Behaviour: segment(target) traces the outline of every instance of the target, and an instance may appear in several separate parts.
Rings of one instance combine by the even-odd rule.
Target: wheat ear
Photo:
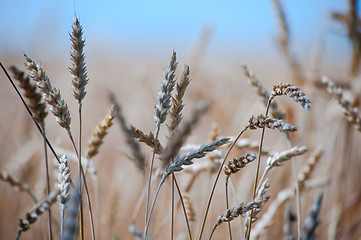
[[[298,179],[298,184],[301,191],[304,188],[305,182],[309,177],[313,170],[315,165],[319,162],[319,160],[322,155],[322,151],[319,149],[318,149],[314,151],[311,156],[307,161],[306,165],[299,171],[297,179]]]
[[[296,216],[292,213],[290,205],[287,205],[285,210],[284,219],[285,217],[285,222],[283,226],[284,238],[284,240],[296,240],[296,235],[293,230],[293,225],[296,219]]]
[[[131,133],[134,138],[138,139],[139,142],[142,142],[153,149],[155,149],[155,153],[157,154],[161,154],[162,153],[164,149],[159,140],[158,139],[156,140],[153,133],[151,132],[148,133],[150,134],[146,134],[141,130],[137,128],[132,125],[131,124],[129,129]]]
[[[257,200],[260,204],[260,207],[254,208],[249,212],[247,212],[247,215],[245,219],[245,231],[244,229],[245,238],[248,231],[248,227],[255,222],[258,218],[257,216],[258,214],[262,209],[264,204],[268,201],[269,198],[270,197],[265,195],[270,186],[269,183],[269,179],[266,179],[262,184],[258,191],[256,198],[256,202]]]
[[[163,178],[165,178],[171,174],[182,170],[184,165],[189,165],[193,164],[193,159],[197,158],[201,158],[205,156],[206,154],[215,150],[219,147],[228,143],[229,143],[229,138],[221,138],[217,140],[216,140],[211,143],[206,145],[202,145],[199,149],[177,157],[167,168],[163,176]]]
[[[79,227],[77,223],[78,219],[79,208],[80,202],[80,184],[78,179],[77,181],[73,182],[72,189],[70,196],[71,196],[69,204],[67,206],[67,210],[68,212],[66,220],[65,218],[64,229],[64,233],[61,240],[73,240],[77,232],[78,227]]]
[[[42,98],[41,94],[37,91],[37,87],[33,84],[30,81],[29,76],[25,75],[25,73],[21,71],[17,68],[15,66],[11,66],[10,69],[14,75],[14,79],[18,81],[19,82],[19,86],[24,90],[25,94],[25,96],[28,100],[28,105],[31,110],[32,111],[34,120],[40,124],[42,123],[47,115],[45,103],[43,101],[42,103]]]
[[[258,79],[255,76],[253,71],[249,69],[246,65],[241,65],[242,68],[246,77],[248,78],[249,82],[256,90],[257,95],[261,97],[264,104],[266,106],[270,96],[268,92]],[[279,119],[284,119],[285,117],[285,113],[281,112],[276,102],[272,102],[270,105],[271,113],[272,117]]]
[[[170,109],[169,113],[170,117],[170,121],[169,125],[167,125],[170,132],[172,134],[179,125],[182,119],[182,114],[181,112],[184,106],[183,102],[183,98],[186,90],[190,82],[189,71],[189,66],[185,66],[184,69],[180,82],[176,84],[176,90],[177,92],[175,97],[172,97],[172,106]]]
[[[271,102],[274,97],[279,96],[286,95],[292,98],[295,102],[299,102],[305,110],[307,113],[310,109],[310,100],[304,97],[306,95],[299,89],[301,88],[297,87],[290,83],[280,83],[275,85],[274,85],[271,93],[270,100]]]
[[[57,189],[52,192],[45,198],[33,206],[33,207],[30,211],[26,213],[24,218],[20,218],[18,224],[19,225],[16,239],[19,239],[21,233],[29,229],[31,224],[35,222],[43,213],[49,209],[51,205],[55,203],[57,200],[58,195],[60,191],[61,190]]]
[[[231,174],[237,173],[241,168],[243,168],[249,163],[255,160],[256,158],[256,154],[252,152],[250,152],[233,159],[232,161],[228,161],[225,165],[223,169],[226,176],[227,176],[227,180],[229,178]]]
[[[71,53],[70,53],[72,65],[73,66],[69,67],[70,72],[73,76],[72,84],[73,92],[74,97],[78,100],[78,103],[81,103],[86,94],[85,87],[89,82],[87,74],[87,70],[85,64],[85,58],[83,50],[85,45],[85,41],[83,37],[83,29],[77,17],[76,16],[72,28],[72,32],[70,35],[71,43],[72,41]]]
[[[284,151],[275,153],[273,156],[268,157],[266,166],[263,174],[260,181],[261,182],[267,174],[273,167],[282,166],[282,163],[296,156],[301,155],[307,152],[308,150],[306,146],[298,147],[296,146],[292,148]]]
[[[1,171],[0,169],[0,179],[4,181],[9,183],[11,186],[16,187],[21,191],[23,191],[29,194],[29,195],[36,204],[38,201],[35,195],[28,185],[23,182],[12,175],[5,171]]]
[[[104,137],[107,135],[107,130],[113,125],[114,113],[114,106],[112,106],[106,115],[98,124],[94,130],[91,137],[89,141],[88,147],[85,155],[87,159],[90,159],[97,155],[99,151],[99,147],[102,145]],[[87,171],[87,167],[85,171],[86,173]]]
[[[68,162],[67,156],[64,154],[59,158],[61,163],[58,166],[58,187],[60,190],[58,197],[58,200],[61,207],[61,229],[60,233],[61,239],[63,238],[64,228],[64,224],[65,206],[69,199],[69,192],[71,185],[71,173],[70,168]]]
[[[264,128],[275,129],[277,128],[280,132],[284,132],[295,131],[297,130],[296,126],[287,123],[283,120],[279,119],[277,119],[267,116],[265,116],[261,114],[262,115],[255,116],[251,116],[248,123],[247,128],[254,130],[255,129],[260,128],[260,129]]]
[[[322,77],[322,81],[323,83],[326,87],[328,92],[332,97],[336,99],[339,104],[342,108],[345,115],[348,121],[353,124],[355,128],[359,131],[361,131],[361,121],[360,112],[358,107],[352,106],[352,104],[343,97],[342,89],[336,87],[335,83],[326,77]]]
[[[197,107],[192,116],[191,119],[186,122],[182,128],[180,128],[173,134],[171,138],[169,138],[169,142],[167,146],[164,150],[159,159],[163,161],[163,168],[167,168],[173,158],[176,157],[179,152],[180,149],[183,145],[186,139],[195,125],[208,108],[208,102],[201,102],[199,103],[198,103]]]
[[[64,128],[70,133],[70,129],[71,119],[69,110],[67,105],[65,101],[61,99],[61,95],[59,89],[53,88],[50,82],[48,77],[40,64],[37,64],[26,55],[24,55],[26,60],[26,66],[31,72],[30,77],[36,82],[38,87],[42,93],[45,100],[50,110],[54,115],[56,120],[60,126]]]
[[[317,196],[313,204],[311,205],[309,209],[309,213],[307,217],[304,222],[303,227],[303,234],[301,238],[301,240],[305,240],[314,239],[316,238],[315,233],[315,231],[317,227],[319,224],[318,216],[320,209],[323,196],[323,192],[320,192]]]
[[[115,97],[113,93],[109,93],[108,97],[111,103],[114,107],[114,116],[118,121],[123,132],[125,134],[127,143],[130,148],[132,152],[133,157],[136,159],[137,166],[144,174],[145,170],[145,158],[141,151],[141,149],[138,142],[133,138],[131,130],[127,127],[127,124],[124,116],[121,110],[121,108]]]
[[[234,173],[238,172],[241,168],[245,167],[248,163],[252,162],[256,157],[256,153],[247,153],[237,158],[234,158],[233,161],[229,161],[223,168],[224,171],[226,176],[225,187],[226,207],[229,208],[228,186],[229,177]],[[230,223],[228,221],[228,226],[229,236],[230,240],[232,240],[232,236],[231,227]]]

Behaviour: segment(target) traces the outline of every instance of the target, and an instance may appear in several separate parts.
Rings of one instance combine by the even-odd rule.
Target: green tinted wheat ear
[[[73,32],[69,35],[72,43],[71,51],[70,55],[71,55],[72,66],[69,69],[73,77],[72,83],[73,93],[74,97],[78,100],[78,103],[81,103],[86,94],[85,87],[88,83],[87,70],[85,64],[85,57],[83,51],[85,45],[85,41],[83,38],[83,31],[82,27],[79,22],[77,16],[72,27]]]
[[[19,70],[14,66],[11,66],[10,69],[14,75],[14,79],[15,79],[19,82],[19,86],[23,89],[25,93],[25,97],[28,99],[29,107],[32,111],[34,120],[40,124],[41,123],[42,123],[47,115],[45,103],[42,101],[42,97],[41,95],[37,90],[37,89],[36,85],[32,84],[30,81],[29,76],[25,75],[25,73]]]
[[[288,83],[280,83],[275,85],[274,85],[271,93],[270,100],[268,101],[272,101],[272,100],[275,96],[279,96],[286,95],[292,98],[293,98],[293,100],[300,103],[307,113],[309,111],[310,107],[310,101],[306,98],[304,97],[305,95],[300,89],[292,84]]]
[[[61,95],[59,90],[51,86],[49,79],[46,74],[41,65],[36,63],[25,55],[26,61],[26,66],[31,72],[30,77],[36,82],[38,87],[42,93],[45,100],[50,110],[54,115],[59,125],[67,130],[69,134],[71,133],[70,129],[71,119],[69,110],[67,105],[64,100],[61,99]]]

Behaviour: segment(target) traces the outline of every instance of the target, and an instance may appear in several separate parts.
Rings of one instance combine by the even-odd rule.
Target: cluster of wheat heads
[[[175,76],[178,65],[176,53],[173,52],[158,94],[154,117],[155,131],[148,134],[133,125],[129,125],[114,94],[110,93],[109,98],[112,106],[106,116],[96,127],[91,137],[86,153],[82,155],[82,102],[86,94],[85,87],[88,83],[87,70],[85,64],[83,30],[77,18],[70,35],[72,44],[71,57],[72,65],[69,69],[73,77],[72,83],[73,93],[78,105],[79,119],[79,142],[75,143],[71,129],[71,117],[67,104],[62,98],[59,90],[53,87],[42,66],[25,55],[26,67],[31,74],[27,74],[14,67],[10,68],[14,78],[24,91],[19,95],[40,133],[44,142],[44,153],[47,188],[47,194],[40,201],[27,185],[5,171],[0,171],[0,178],[30,195],[35,204],[18,222],[18,230],[16,238],[20,238],[22,232],[29,230],[34,222],[47,212],[49,216],[47,238],[75,239],[77,231],[80,239],[86,239],[88,235],[95,239],[98,234],[94,225],[91,200],[85,175],[97,175],[91,160],[97,154],[109,127],[111,127],[114,119],[118,121],[132,154],[129,158],[133,160],[145,178],[143,191],[139,197],[139,204],[134,205],[134,213],[129,222],[129,230],[136,238],[147,239],[161,238],[157,234],[166,222],[170,224],[170,234],[163,238],[174,239],[178,210],[182,208],[186,226],[187,238],[210,239],[225,221],[229,224],[227,236],[231,239],[236,236],[229,223],[243,216],[245,221],[242,225],[241,234],[237,233],[237,238],[257,238],[270,223],[275,212],[280,211],[278,207],[289,199],[300,199],[300,192],[305,188],[309,187],[306,182],[318,158],[314,157],[306,169],[297,174],[295,169],[295,180],[288,189],[284,189],[274,201],[266,193],[273,187],[269,176],[270,169],[281,166],[286,161],[303,154],[309,150],[304,146],[294,146],[291,142],[290,133],[297,131],[297,127],[287,122],[287,117],[276,104],[275,98],[279,96],[288,96],[301,105],[308,112],[310,108],[310,102],[300,88],[288,83],[275,84],[271,92],[267,92],[248,69],[244,67],[245,72],[264,100],[266,107],[265,114],[252,115],[236,137],[223,137],[215,130],[209,142],[201,145],[187,144],[187,139],[192,133],[197,123],[209,107],[209,103],[203,101],[197,104],[192,115],[183,122],[184,97],[191,80],[189,66],[185,66],[180,79]],[[232,178],[253,162],[257,162],[254,176],[252,194],[247,201],[239,201],[230,207],[228,192],[228,183],[234,184]],[[53,148],[45,130],[46,104],[61,127],[66,130],[74,151],[66,155],[59,149]],[[318,222],[318,214],[321,204],[322,194],[317,199],[304,223],[299,215],[297,220],[298,230],[297,234],[292,232],[292,227],[286,234],[313,240]],[[210,195],[203,208],[194,209],[191,192],[197,184],[202,172],[208,172],[213,184],[207,192]],[[155,225],[154,214],[158,196],[166,181],[171,183],[168,213],[170,217],[164,216],[164,224]],[[265,129],[277,130],[284,134],[289,144],[286,150],[279,152],[263,148]],[[215,189],[223,172],[225,179],[225,196],[224,213],[212,207]],[[48,149],[58,162],[57,188],[51,189],[48,165]],[[261,129],[261,139],[254,144],[246,144],[245,132]],[[51,211],[57,201],[60,206],[59,220],[59,232],[54,233],[52,219],[57,219]],[[257,152],[247,152],[230,160],[234,148],[254,147]],[[86,233],[84,207],[89,209],[90,235]],[[78,175],[73,172],[68,161],[70,158],[78,162]],[[151,158],[143,154],[141,142],[151,148]],[[160,141],[159,136],[161,129],[166,126],[167,133],[164,144]],[[268,157],[262,176],[260,176],[262,155]],[[185,184],[179,180],[184,174],[190,179]],[[144,205],[144,218],[138,216],[142,205]],[[208,216],[211,211],[219,216],[213,220]],[[205,227],[207,220],[213,228],[208,232]],[[199,228],[194,223],[196,218],[200,220]],[[144,230],[139,230],[142,218]],[[152,185],[158,185],[157,190],[153,191]],[[267,213],[262,214],[268,203]],[[85,196],[88,204],[84,203]]]

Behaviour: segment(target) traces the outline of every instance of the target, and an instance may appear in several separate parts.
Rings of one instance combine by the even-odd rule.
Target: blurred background
[[[77,108],[71,89],[69,34],[76,14],[83,28],[86,41],[85,51],[89,80],[86,89],[88,93],[83,102],[83,124],[84,147],[94,128],[111,107],[106,94],[112,90],[121,104],[127,121],[147,133],[155,128],[153,118],[158,91],[173,50],[177,52],[178,67],[177,75],[180,79],[184,64],[190,65],[191,83],[185,95],[184,118],[189,118],[197,100],[206,98],[212,106],[186,143],[206,144],[216,125],[220,136],[235,136],[247,122],[250,116],[264,112],[264,107],[239,65],[246,64],[269,91],[274,83],[292,82],[300,86],[312,103],[311,113],[305,114],[302,108],[288,98],[277,99],[289,122],[296,125],[299,130],[292,138],[294,145],[307,145],[309,153],[297,161],[297,168],[301,169],[315,150],[321,149],[323,154],[310,177],[328,181],[320,217],[321,224],[317,231],[321,239],[358,239],[361,235],[361,190],[360,135],[344,117],[341,109],[320,84],[320,76],[327,75],[345,90],[345,97],[359,107],[361,87],[359,73],[361,53],[361,41],[353,41],[350,26],[352,11],[356,12],[356,38],[360,38],[359,1],[308,0],[300,1],[187,1],[16,1],[3,1],[0,11],[0,61],[7,67],[14,65],[25,71],[23,54],[42,64],[53,85],[61,90],[62,96],[68,104],[73,119],[72,130],[76,134],[78,129]],[[96,209],[96,226],[102,239],[134,239],[128,232],[129,217],[144,185],[142,175],[127,156],[131,154],[117,122],[105,139],[94,165],[98,168],[99,190]],[[28,184],[39,197],[45,195],[42,143],[38,133],[4,74],[0,74],[0,137],[0,170],[7,170]],[[11,239],[16,235],[17,219],[32,207],[32,201],[0,181],[0,238]],[[214,173],[201,173],[194,191],[190,192],[197,214],[194,230],[197,233]],[[271,200],[276,198],[278,192],[295,184],[288,161],[271,176]],[[72,149],[66,133],[49,114],[46,124],[49,138],[61,153]],[[242,175],[234,178],[240,199],[245,202],[250,196],[250,183],[256,166],[251,166]],[[279,239],[282,234],[284,206],[282,205],[262,239]],[[278,151],[286,149],[285,139],[280,134],[268,131],[264,146]],[[23,235],[21,239],[45,239],[46,216]],[[221,186],[216,194],[215,208],[209,219],[208,232],[219,213],[224,212],[224,194]],[[320,189],[312,189],[302,194],[302,216],[306,217],[308,208]],[[165,191],[158,202],[167,204],[169,187],[165,186]],[[258,142],[259,132],[255,131],[244,136]],[[225,227],[216,231],[215,240],[227,233]],[[160,139],[163,144],[167,143],[166,129],[162,129]],[[168,225],[157,233],[168,237]],[[141,215],[135,223],[142,229],[144,223]],[[176,231],[180,236],[186,228],[181,224]],[[143,150],[149,159],[152,152],[144,146]],[[159,216],[167,215],[167,211],[158,208]],[[292,210],[296,211],[295,200],[291,199]],[[160,216],[154,226],[162,222]],[[54,220],[56,229],[60,223]],[[56,174],[52,176],[55,186]],[[183,221],[181,213],[178,220]]]
[[[204,59],[228,62],[232,64],[245,63],[253,65],[265,65],[276,64],[280,60],[277,48],[277,35],[278,29],[277,18],[272,1],[263,0],[259,1],[228,1],[221,3],[210,1],[183,1],[178,3],[170,1],[107,1],[100,2],[96,1],[20,1],[6,1],[2,4],[0,29],[2,34],[0,41],[0,56],[30,54],[35,53],[42,57],[42,61],[46,61],[45,57],[67,60],[70,44],[68,35],[76,12],[84,28],[87,46],[86,51],[89,61],[94,61],[95,57],[114,57],[118,59],[129,58],[142,59],[148,57],[159,59],[168,56],[173,49],[181,55],[190,56],[196,47],[201,34],[206,35],[207,40],[205,48]],[[330,17],[332,11],[343,12],[347,11],[347,1],[316,1],[307,0],[302,2],[288,1],[283,1],[283,6],[286,13],[290,30],[290,40],[293,46],[293,52],[303,61],[307,61],[311,56],[312,52],[322,48],[324,52],[324,67],[333,74],[345,74],[344,68],[352,49],[345,41],[346,32]]]

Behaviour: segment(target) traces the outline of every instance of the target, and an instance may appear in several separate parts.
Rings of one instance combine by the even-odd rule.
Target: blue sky
[[[67,55],[70,44],[68,35],[74,18],[74,4],[81,23],[84,27],[88,48],[100,46],[128,51],[146,51],[153,53],[161,49],[168,54],[171,49],[185,50],[194,45],[201,30],[206,26],[210,26],[214,29],[211,43],[209,47],[211,51],[232,53],[237,48],[237,53],[254,51],[260,53],[275,50],[275,39],[277,35],[277,23],[271,0],[247,1],[142,1],[87,1],[83,0],[71,1],[57,1],[35,0],[30,1],[16,0],[2,2],[0,18],[0,56],[9,53],[21,54],[30,51],[43,51],[61,55],[65,48]],[[326,41],[331,53],[335,55],[345,53],[349,47],[341,32],[329,18],[329,14],[332,10],[347,11],[347,1],[324,0],[320,1],[306,0],[300,1],[282,0],[290,25],[293,44],[300,55],[307,49],[317,44],[319,40]]]

